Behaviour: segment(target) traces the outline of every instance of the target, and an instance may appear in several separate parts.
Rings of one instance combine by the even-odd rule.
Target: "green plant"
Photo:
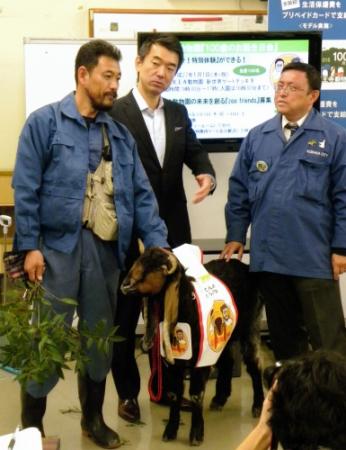
[[[44,297],[44,290],[40,284],[35,284],[26,289],[23,296],[22,290],[14,289],[8,292],[6,296],[6,303],[0,305],[0,338],[3,337],[0,342],[0,365],[19,369],[18,374],[14,377],[24,386],[30,379],[42,384],[51,375],[56,373],[60,378],[64,378],[63,369],[70,369],[70,363],[75,361],[75,370],[84,373],[88,358],[85,351],[95,344],[100,351],[108,353],[113,342],[124,339],[116,335],[117,327],[112,328],[110,332],[105,333],[105,321],[100,321],[92,331],[83,323],[79,323],[78,329],[66,325],[64,315],[55,313],[50,304]],[[71,299],[58,300],[75,308],[76,302]]]

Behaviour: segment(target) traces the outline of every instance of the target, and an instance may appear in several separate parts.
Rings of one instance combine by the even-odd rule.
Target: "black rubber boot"
[[[118,434],[106,425],[103,418],[102,410],[105,392],[106,379],[101,382],[95,382],[87,375],[83,376],[79,374],[78,377],[78,389],[82,412],[81,426],[83,433],[92,439],[95,443],[101,447],[109,449],[120,447],[121,443]]]
[[[45,436],[43,426],[43,417],[46,411],[46,407],[47,397],[43,397],[37,398],[33,397],[23,389],[21,389],[21,420],[23,428],[34,427],[39,429],[43,437]]]

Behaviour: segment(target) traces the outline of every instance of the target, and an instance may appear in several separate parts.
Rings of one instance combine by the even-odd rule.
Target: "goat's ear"
[[[181,274],[179,273],[177,277],[168,285],[165,292],[164,303],[164,312],[163,335],[164,347],[167,361],[173,364],[174,360],[171,348],[170,340],[170,336],[177,322],[178,317],[179,297],[179,289]]]
[[[177,269],[178,265],[178,261],[176,257],[173,253],[169,253],[167,256],[167,263],[164,265],[162,267],[163,270],[165,275],[170,275],[174,273]]]

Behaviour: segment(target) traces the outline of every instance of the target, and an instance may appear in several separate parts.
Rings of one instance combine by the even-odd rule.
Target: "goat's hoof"
[[[193,437],[190,436],[190,446],[199,446],[203,443],[204,439],[204,438],[203,434],[202,436],[198,436],[197,438],[197,436]]]
[[[167,442],[171,441],[176,440],[177,436],[177,431],[175,430],[170,430],[166,428],[164,432],[162,437],[162,441]]]
[[[196,439],[195,439],[191,441],[190,439],[190,446],[200,446],[203,442],[203,440],[200,441]]]
[[[203,426],[197,429],[193,430],[191,430],[190,434],[189,443],[190,441],[190,446],[198,446],[202,444],[204,440],[204,431]]]
[[[219,403],[214,399],[213,398],[209,406],[209,409],[213,411],[222,411],[224,405],[222,405]]]

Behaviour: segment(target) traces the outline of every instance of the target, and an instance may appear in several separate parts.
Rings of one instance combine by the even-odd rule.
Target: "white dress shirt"
[[[137,87],[135,87],[132,92],[136,101],[141,112],[149,133],[154,147],[159,161],[162,168],[165,154],[166,142],[166,131],[164,111],[164,103],[161,97],[157,108],[153,110],[147,104],[145,100],[140,93]]]
[[[290,121],[284,116],[282,116],[282,124],[283,132],[285,136],[286,140],[289,140],[291,133],[289,129],[285,127],[287,126],[285,125],[289,124],[294,123]],[[300,119],[294,122],[295,123],[300,127],[304,122],[308,114],[307,114]]]

